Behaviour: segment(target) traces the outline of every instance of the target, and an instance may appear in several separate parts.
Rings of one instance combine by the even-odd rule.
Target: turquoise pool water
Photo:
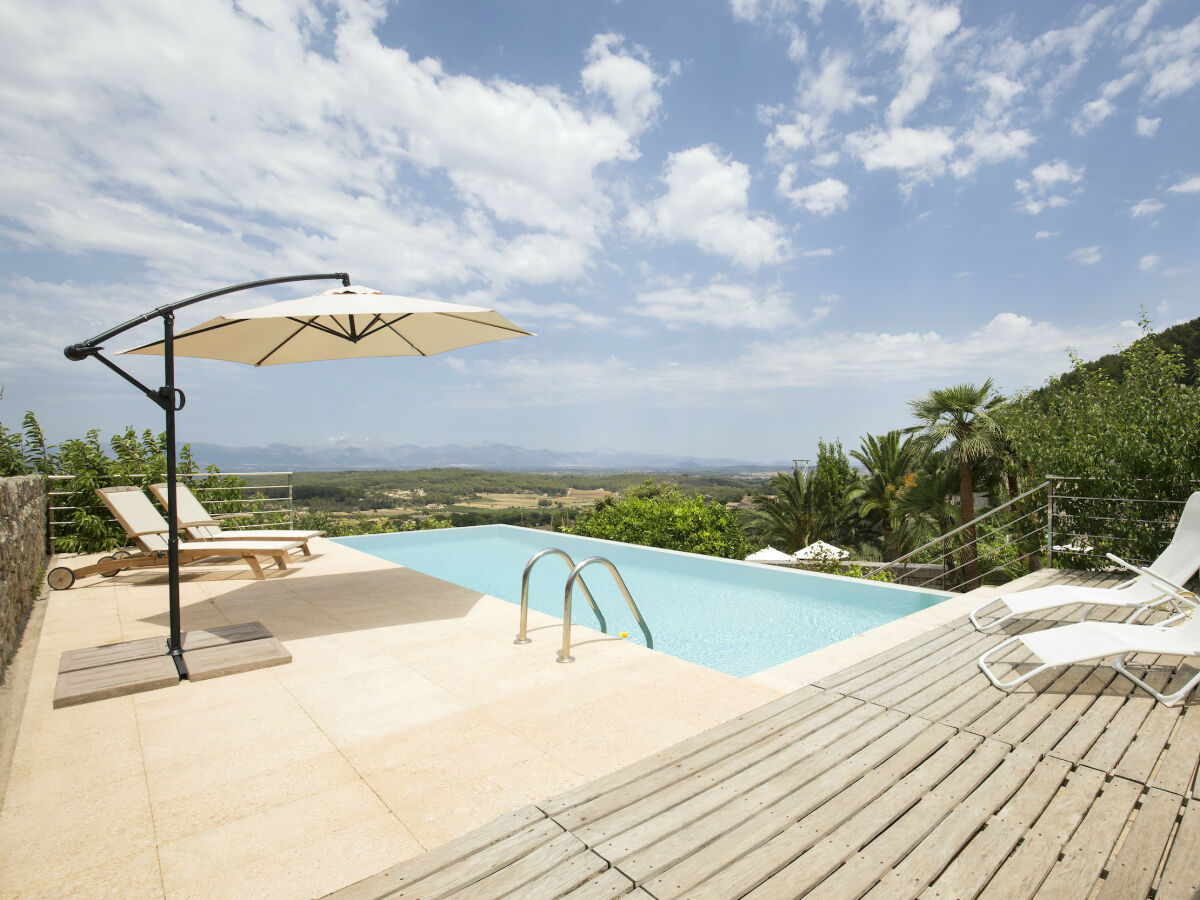
[[[493,525],[398,534],[369,535],[336,539],[344,545],[495,597],[519,603],[523,568],[534,552],[553,546],[565,550],[577,563],[590,556],[603,556],[616,564],[652,633],[655,649],[735,676],[746,676],[945,600],[946,594],[770,567],[503,525]],[[630,641],[646,642],[607,570],[595,564],[583,572],[612,635],[627,631]],[[559,557],[546,557],[535,566],[530,588],[530,608],[561,618],[567,566]],[[573,594],[573,622],[595,628],[599,625],[578,587]],[[561,630],[531,632],[535,645],[553,654],[561,642]],[[513,609],[513,633],[518,629],[518,611]]]

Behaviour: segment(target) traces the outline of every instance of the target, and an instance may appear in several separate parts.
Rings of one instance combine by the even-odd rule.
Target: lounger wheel
[[[102,571],[98,573],[105,578],[113,578],[121,569],[113,567],[110,571]],[[98,563],[111,562],[115,562],[116,558],[115,555],[107,555],[102,557],[98,561]]]
[[[53,569],[47,574],[47,582],[53,590],[65,590],[70,588],[75,581],[75,573],[69,568],[60,566]]]
[[[129,550],[123,549],[119,549],[112,554],[112,558],[118,560],[131,558],[133,555]]]

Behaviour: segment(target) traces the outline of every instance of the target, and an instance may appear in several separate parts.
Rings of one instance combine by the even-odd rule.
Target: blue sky
[[[1193,2],[1146,0],[1106,4],[921,2],[917,0],[692,0],[686,2],[316,2],[72,2],[0,6],[0,384],[0,421],[14,426],[26,407],[36,411],[53,438],[161,423],[154,406],[94,362],[68,363],[60,349],[154,306],[222,285],[285,274],[346,269],[357,283],[396,293],[493,307],[539,335],[431,357],[260,368],[181,359],[178,378],[190,401],[180,420],[181,439],[240,445],[370,438],[417,444],[494,441],[563,450],[604,447],[769,461],[812,455],[819,436],[856,446],[861,433],[908,425],[907,401],[937,386],[992,377],[1006,392],[1037,384],[1068,366],[1068,347],[1089,358],[1130,340],[1142,305],[1159,328],[1200,315],[1200,17]],[[222,312],[308,294],[304,287],[248,293],[203,304],[180,315],[184,328]],[[156,362],[132,358],[130,371],[157,385]],[[147,325],[118,348],[159,336]]]

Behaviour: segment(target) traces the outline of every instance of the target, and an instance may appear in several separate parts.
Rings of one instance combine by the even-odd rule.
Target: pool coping
[[[1000,595],[1033,588],[1053,579],[1057,570],[1043,569],[1002,585],[981,587],[966,593],[950,594],[942,602],[745,677],[747,681],[785,691],[798,689],[872,657],[938,626],[944,626],[965,615],[977,606]]]
[[[849,579],[856,582],[867,582],[868,580],[798,568],[788,568],[748,561],[638,544],[634,544],[584,535],[576,535],[567,533],[566,537],[590,540],[622,548],[633,548],[713,562],[729,563],[758,571],[768,570],[793,573],[799,575],[808,575],[824,579]],[[931,588],[880,581],[869,581],[871,585],[921,594],[943,595],[948,598],[956,595],[952,592]],[[503,523],[493,523],[485,525],[463,526],[447,529],[427,529],[427,531],[447,531],[462,532],[488,528],[512,529],[523,532],[539,532],[541,529]],[[351,535],[329,539],[339,543],[346,539],[356,539],[394,537],[399,534],[419,534],[423,531],[408,532],[386,532],[375,534]],[[559,532],[542,532],[557,535]]]

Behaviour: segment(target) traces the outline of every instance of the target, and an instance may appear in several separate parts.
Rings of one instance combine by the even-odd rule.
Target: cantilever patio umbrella
[[[466,346],[531,335],[490,309],[383,294],[365,287],[351,285],[346,272],[274,278],[227,287],[165,305],[63,351],[69,359],[78,361],[92,356],[140,390],[163,409],[166,415],[170,632],[168,648],[181,677],[185,677],[180,626],[175,441],[175,412],[183,408],[186,397],[174,384],[174,355],[242,362],[256,366],[338,359],[389,356],[427,356]],[[298,300],[282,302],[219,316],[177,335],[173,332],[175,310],[208,299],[256,287],[290,282],[337,279],[343,286]],[[164,355],[165,385],[157,389],[147,387],[101,354],[102,342],[155,318],[163,319],[164,339],[122,352]]]

